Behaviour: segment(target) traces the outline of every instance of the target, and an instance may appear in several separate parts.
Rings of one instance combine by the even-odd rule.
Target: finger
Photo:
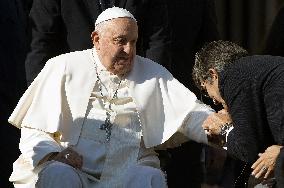
[[[76,165],[77,169],[81,169],[82,168],[82,164],[83,164],[81,160],[78,160],[76,164],[78,165]]]
[[[75,153],[74,152],[72,156],[69,160],[70,162],[74,168],[76,168],[80,169],[82,165],[82,156],[78,155],[80,154]]]
[[[81,157],[79,155],[75,157],[74,160],[77,164],[80,164],[81,162]]]
[[[271,173],[272,173],[272,169],[270,168],[268,168],[264,176],[264,178],[268,178]]]
[[[263,176],[266,171],[265,167],[264,169],[263,167],[262,169],[258,171],[258,173],[254,176],[257,178],[259,178]]]
[[[73,161],[72,163],[74,168],[79,169],[80,167],[80,163],[77,161]]]
[[[267,166],[262,164],[262,168],[260,169],[259,170],[259,171],[256,176],[258,178],[263,177],[266,173],[268,171],[268,167]]]
[[[257,166],[261,165],[260,168],[261,168],[264,166],[260,164],[264,161],[263,160],[262,158],[258,158],[255,163],[252,163],[254,164],[250,167],[253,169],[256,169]]]
[[[261,169],[257,168],[258,169],[254,169],[252,172],[252,175],[255,176],[260,173]]]
[[[78,164],[77,163],[74,159],[67,159],[69,165],[75,168],[77,168]]]
[[[204,129],[206,135],[211,135],[210,130],[208,129]]]
[[[252,169],[254,169],[252,173],[252,175],[256,175],[255,176],[263,171],[263,168],[266,166],[262,163],[261,163],[257,165]]]

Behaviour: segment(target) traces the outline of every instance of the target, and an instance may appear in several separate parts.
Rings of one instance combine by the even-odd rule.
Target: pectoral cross
[[[106,118],[104,124],[103,123],[100,127],[101,130],[105,130],[106,132],[106,141],[108,142],[110,139],[112,126],[113,126],[111,122],[110,121],[111,114],[108,112],[106,112]]]

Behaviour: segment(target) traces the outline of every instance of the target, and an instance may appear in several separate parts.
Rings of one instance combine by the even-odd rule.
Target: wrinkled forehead
[[[106,21],[100,24],[110,25],[118,27],[120,26],[125,27],[135,27],[137,26],[137,22],[130,18],[124,17],[122,18],[117,18],[110,20]]]
[[[98,27],[100,27],[101,34],[104,35],[133,35],[134,38],[137,35],[138,38],[138,27],[136,22],[131,19],[127,18],[115,18],[117,19],[110,20],[104,23],[99,24]]]
[[[95,26],[95,30],[97,30],[97,28],[108,26],[109,26],[120,27],[118,26],[125,27],[131,25],[135,27],[137,27],[137,22],[134,20],[130,18],[126,17],[118,17],[120,18],[116,18],[109,20],[104,21],[100,23]]]

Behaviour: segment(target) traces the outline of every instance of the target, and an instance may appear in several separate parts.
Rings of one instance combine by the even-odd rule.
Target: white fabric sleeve
[[[59,144],[53,139],[52,134],[47,133],[42,131],[30,128],[22,127],[21,130],[21,137],[19,147],[22,154],[25,160],[29,161],[32,166],[36,167],[40,161],[42,159],[48,154],[52,152],[60,152],[61,148]]]
[[[210,114],[215,112],[211,107],[199,101],[197,101],[194,109],[187,117],[187,118],[181,127],[180,126],[179,132],[183,133],[186,136],[191,140],[193,140],[197,142],[202,143],[208,144],[208,140],[205,132],[203,128],[202,129],[202,125],[205,120]]]

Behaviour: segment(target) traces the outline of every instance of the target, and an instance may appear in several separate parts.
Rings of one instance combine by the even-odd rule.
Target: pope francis
[[[159,160],[154,148],[158,146],[171,147],[184,141],[186,137],[202,143],[207,143],[207,138],[202,126],[205,121],[214,115],[213,110],[197,100],[196,96],[175,79],[164,67],[148,59],[136,55],[136,43],[138,36],[138,27],[135,19],[131,13],[124,9],[113,7],[106,10],[100,14],[95,23],[95,30],[92,34],[94,48],[65,54],[50,59],[22,97],[9,119],[10,123],[21,129],[21,138],[19,146],[21,154],[14,164],[13,172],[10,178],[15,187],[38,187],[53,188],[57,187],[80,188],[94,187],[115,188],[125,187],[130,188],[160,188],[167,187],[164,174],[160,169]],[[221,123],[221,119],[216,118],[215,123]]]

